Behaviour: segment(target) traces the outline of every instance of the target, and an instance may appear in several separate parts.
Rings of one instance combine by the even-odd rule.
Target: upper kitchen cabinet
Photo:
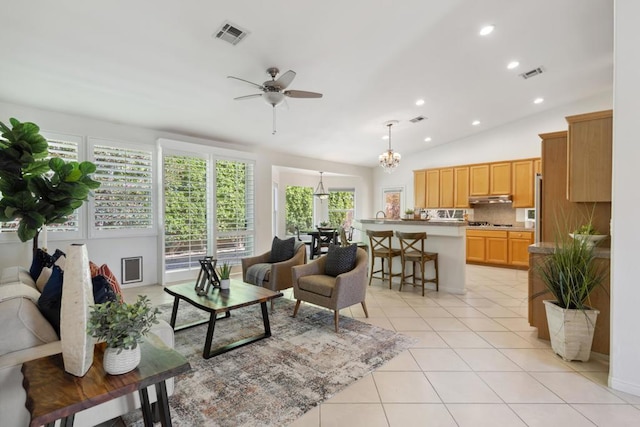
[[[489,194],[489,165],[487,164],[469,165],[469,196],[483,196]]]
[[[414,206],[417,208],[426,208],[426,198],[425,200],[426,192],[426,170],[419,170],[414,172]]]
[[[611,202],[612,170],[612,110],[597,112],[566,117],[569,127],[568,132],[567,155],[567,199],[572,202]]]
[[[469,167],[455,167],[454,170],[454,208],[469,208]]]
[[[439,207],[448,208],[454,208],[454,168],[446,168],[444,169],[440,169],[440,186],[439,203]]]
[[[513,199],[512,208],[523,208],[534,207],[534,182],[535,172],[534,159],[527,160],[520,160],[512,162],[512,181]]]
[[[499,163],[490,163],[490,195],[504,195],[511,194],[512,190],[511,185],[511,162],[503,162]]]
[[[440,206],[440,198],[439,194],[440,190],[440,171],[437,169],[433,169],[429,170],[426,170],[426,208],[436,208]]]

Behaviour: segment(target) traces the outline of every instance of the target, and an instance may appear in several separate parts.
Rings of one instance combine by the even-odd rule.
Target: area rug
[[[176,378],[176,390],[169,400],[174,426],[286,426],[320,403],[391,359],[414,343],[412,338],[346,317],[340,316],[340,333],[334,331],[333,312],[307,304],[302,305],[296,318],[291,317],[294,305],[292,301],[280,298],[275,303],[275,309],[270,315],[272,336],[207,360],[202,358],[206,324],[179,332],[175,336],[175,348],[189,360],[193,370]],[[259,304],[233,311],[231,317],[217,322],[214,337],[214,347],[264,332]],[[177,325],[205,314],[181,301]],[[140,410],[122,417],[126,425],[142,426]],[[162,306],[162,319],[169,320],[171,306]]]

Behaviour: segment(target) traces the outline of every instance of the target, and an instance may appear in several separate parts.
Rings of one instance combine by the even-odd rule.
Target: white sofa
[[[0,278],[0,349],[0,424],[4,427],[27,427],[31,418],[25,406],[26,394],[22,386],[23,377],[20,369],[23,362],[62,352],[60,342],[54,330],[45,318],[41,315],[37,305],[39,293],[28,271],[21,267],[10,267],[4,269]],[[77,413],[74,422],[74,426],[92,426],[140,408],[139,393],[132,393]],[[174,332],[168,323],[162,321],[151,330],[170,347],[174,347]],[[149,397],[152,402],[156,402],[155,387],[148,387]],[[169,395],[173,394],[174,384],[172,379],[167,381],[167,390]]]

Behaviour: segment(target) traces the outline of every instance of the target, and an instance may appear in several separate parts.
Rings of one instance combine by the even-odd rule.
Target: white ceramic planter
[[[553,301],[546,300],[544,301],[552,349],[557,354],[567,361],[578,360],[585,362],[589,360],[590,356],[597,316],[600,312],[595,309],[581,310],[573,309],[571,310],[562,308]]]
[[[106,373],[113,375],[123,374],[129,372],[137,367],[141,359],[140,347],[139,345],[134,349],[123,349],[118,353],[119,349],[108,347],[105,350],[103,358],[103,366]]]
[[[220,288],[224,290],[229,289],[230,287],[230,279],[221,279],[220,282]]]

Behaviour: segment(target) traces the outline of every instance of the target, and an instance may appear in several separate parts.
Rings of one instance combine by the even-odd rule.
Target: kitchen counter
[[[439,290],[446,292],[458,294],[464,294],[466,277],[465,256],[466,247],[465,242],[467,223],[463,221],[411,220],[367,219],[354,220],[354,228],[361,231],[362,240],[368,244],[368,239],[366,235],[367,230],[383,231],[388,230],[406,232],[426,232],[425,251],[438,252],[439,274]],[[400,271],[401,266],[400,257],[393,259],[393,267],[396,272]],[[428,262],[426,277],[432,277],[434,273],[430,264]],[[399,241],[395,236],[392,240],[392,247],[399,248]],[[399,287],[399,277],[394,283],[395,290]],[[426,287],[435,290],[435,285],[428,283]]]
[[[555,243],[547,242],[540,242],[529,246],[528,250],[530,254],[550,254],[554,252],[556,246]],[[594,251],[595,258],[610,259],[610,248],[602,248],[596,247]]]
[[[521,226],[502,227],[498,226],[468,226],[467,229],[477,230],[500,231],[504,231],[527,232],[533,232],[536,230],[533,228],[528,228]]]

